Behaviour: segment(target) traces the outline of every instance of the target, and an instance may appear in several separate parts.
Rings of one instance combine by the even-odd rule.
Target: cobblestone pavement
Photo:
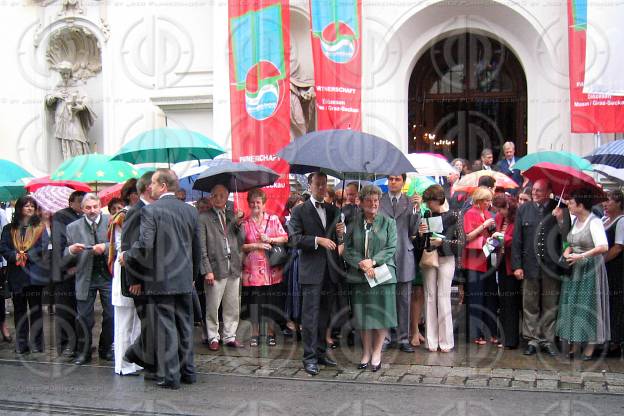
[[[196,328],[195,361],[199,372],[269,378],[285,378],[363,383],[380,383],[402,385],[444,386],[458,388],[478,388],[538,391],[565,391],[620,394],[624,394],[624,361],[619,358],[598,358],[592,362],[570,361],[539,354],[529,357],[522,355],[522,350],[504,350],[492,345],[480,346],[463,344],[459,335],[457,348],[451,353],[431,353],[421,347],[411,354],[392,349],[384,353],[382,370],[375,372],[355,369],[360,357],[360,349],[343,344],[330,353],[338,362],[337,368],[321,367],[321,373],[315,377],[310,376],[302,370],[300,358],[302,354],[302,345],[291,338],[278,337],[278,347],[269,347],[263,341],[258,348],[245,347],[238,349],[223,348],[217,352],[210,351],[200,342],[198,328]],[[72,372],[72,367],[50,347],[49,330],[53,318],[49,317],[45,330],[48,349],[43,354],[30,354],[19,357],[13,352],[14,344],[0,343],[0,361],[22,360],[27,368],[29,362],[53,362],[62,364],[60,374]],[[244,321],[239,332],[239,340],[248,340],[249,325]],[[111,366],[109,362],[99,362],[94,352],[94,365]],[[95,328],[94,333],[96,342],[99,329]]]

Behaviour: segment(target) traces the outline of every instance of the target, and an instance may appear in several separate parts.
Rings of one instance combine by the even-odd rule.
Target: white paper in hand
[[[374,268],[375,276],[372,280],[367,278],[368,283],[371,288],[388,281],[392,279],[392,275],[387,265],[385,264]]]

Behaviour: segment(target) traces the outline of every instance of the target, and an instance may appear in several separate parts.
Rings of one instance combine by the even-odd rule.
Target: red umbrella
[[[61,186],[70,188],[76,190],[87,192],[92,192],[91,187],[84,183],[68,180],[51,180],[49,175],[44,177],[32,179],[25,187],[28,192],[32,193],[45,186]]]
[[[125,182],[122,182],[109,187],[103,190],[98,193],[101,202],[101,206],[105,206],[114,198],[121,198],[121,190]]]
[[[566,198],[569,197],[570,192],[581,189],[586,189],[599,199],[604,197],[604,192],[592,177],[575,168],[548,162],[543,162],[535,165],[524,172],[523,176],[534,182],[540,179],[545,179],[550,183],[552,191],[556,195],[562,195]]]

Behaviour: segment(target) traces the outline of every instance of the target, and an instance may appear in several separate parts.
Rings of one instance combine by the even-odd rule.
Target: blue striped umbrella
[[[624,169],[624,140],[616,140],[597,148],[585,158],[595,165],[609,166],[616,169]]]

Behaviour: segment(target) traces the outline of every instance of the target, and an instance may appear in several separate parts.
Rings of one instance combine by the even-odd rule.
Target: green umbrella
[[[67,160],[51,175],[51,179],[56,180],[73,180],[85,183],[95,183],[99,182],[116,183],[123,182],[129,179],[139,177],[139,170],[129,163],[120,161],[112,161],[110,156],[94,153],[95,154],[80,155]]]
[[[523,171],[527,170],[539,163],[546,162],[553,163],[559,165],[571,167],[580,170],[592,171],[593,169],[589,161],[572,153],[563,151],[543,151],[530,154],[518,160],[513,167],[513,169],[517,169]]]
[[[431,186],[436,184],[434,181],[425,176],[411,176],[410,174],[409,179],[409,187],[407,191],[407,197],[413,197],[414,193],[418,193],[419,195],[423,194],[425,190]]]
[[[9,201],[14,200],[19,198],[27,193],[23,182],[19,181],[2,181],[0,184],[0,201]]]
[[[18,165],[13,162],[4,159],[0,159],[0,181],[5,182],[13,182],[18,181],[24,178],[28,178],[33,177],[33,175]]]
[[[113,156],[112,160],[129,162],[134,164],[151,163],[166,163],[170,164],[192,160],[211,159],[226,152],[223,148],[213,141],[200,133],[188,130],[170,128],[166,127],[152,130],[142,133],[127,143]]]

